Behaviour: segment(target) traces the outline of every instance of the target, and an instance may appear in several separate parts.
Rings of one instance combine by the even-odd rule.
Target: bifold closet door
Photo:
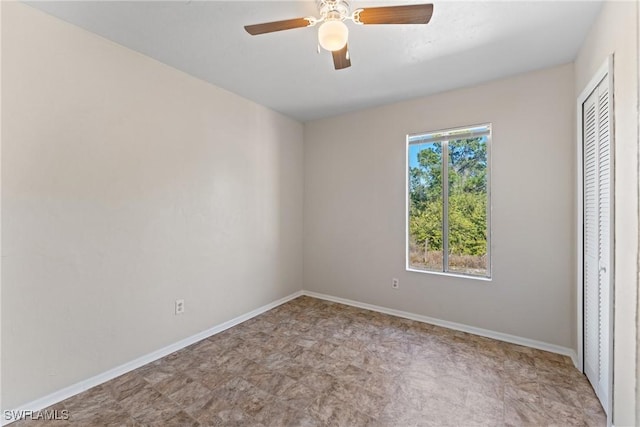
[[[584,370],[604,408],[608,408],[609,386],[609,326],[610,318],[611,216],[612,195],[611,186],[611,140],[610,105],[608,79],[604,78],[583,104],[583,166],[584,246],[583,251],[584,269],[583,273],[584,281]]]

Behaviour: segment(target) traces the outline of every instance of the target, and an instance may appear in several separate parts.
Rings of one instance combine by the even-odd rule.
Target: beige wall
[[[2,141],[2,98],[2,50],[0,49],[0,177],[1,177]],[[3,404],[3,394],[1,385],[2,383],[2,374],[1,370],[2,362],[2,340],[1,323],[0,325],[0,409],[4,408]],[[2,286],[1,275],[2,267],[0,262],[0,322],[2,318]],[[0,225],[1,223],[2,212],[1,205],[1,196],[2,192],[1,187],[1,178],[0,181]],[[2,21],[2,11],[4,2],[0,1],[0,25]],[[2,46],[2,32],[0,27],[0,47]],[[1,244],[0,245],[0,261],[1,259],[2,253]],[[0,243],[1,241],[1,225],[0,227]]]
[[[640,425],[640,233],[639,231],[638,242],[638,284],[636,292],[638,297],[636,309],[636,382],[635,388],[636,396],[636,425]],[[637,77],[638,115],[638,121],[637,125],[638,135],[638,176],[640,181],[640,53],[637,56]],[[639,51],[640,49],[640,7],[636,7],[636,25],[637,45]],[[640,232],[640,184],[638,187],[638,228]]]
[[[23,5],[3,2],[2,149],[2,368],[3,409],[13,408],[177,341],[302,289],[302,124]],[[174,299],[185,298],[186,314],[174,316]]]
[[[305,124],[304,271],[305,289],[504,333],[575,349],[574,232],[575,164],[573,66],[569,64],[500,81]],[[409,133],[485,123],[493,123],[492,160],[491,164],[493,280],[489,282],[405,271],[405,136]],[[400,289],[391,289],[391,277],[400,278]]]
[[[615,172],[615,275],[614,342],[614,424],[618,426],[634,425],[635,419],[635,398],[636,304],[638,280],[638,160],[638,87],[637,2],[605,2],[601,13],[591,29],[575,62],[576,84],[575,91],[577,97],[609,54],[614,54]]]

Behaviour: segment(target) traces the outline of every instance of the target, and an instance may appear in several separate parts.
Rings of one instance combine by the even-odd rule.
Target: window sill
[[[451,277],[475,280],[487,282],[491,282],[493,277],[475,276],[456,273],[430,271],[414,269],[406,267],[406,271],[418,273],[421,273],[434,275]]]

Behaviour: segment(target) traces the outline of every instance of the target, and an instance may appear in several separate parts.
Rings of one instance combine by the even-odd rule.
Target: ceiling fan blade
[[[297,18],[295,19],[285,20],[266,23],[257,24],[253,25],[248,25],[244,27],[247,32],[252,35],[256,35],[292,29],[306,27],[310,25],[309,21],[304,18]]]
[[[351,62],[348,53],[348,45],[346,45],[341,49],[336,51],[332,51],[333,60],[335,69],[338,70],[347,68],[351,66]]]
[[[433,11],[433,4],[419,4],[417,5],[391,6],[383,7],[364,8],[359,14],[359,21],[363,24],[427,24],[431,18]]]

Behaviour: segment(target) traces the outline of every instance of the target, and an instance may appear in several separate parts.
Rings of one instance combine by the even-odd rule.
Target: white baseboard
[[[310,291],[302,290],[261,307],[172,344],[85,380],[64,388],[48,395],[23,405],[13,411],[4,411],[0,425],[5,426],[17,420],[5,420],[5,413],[18,414],[27,411],[39,411],[73,396],[168,355],[183,348],[228,329],[298,297],[303,295],[365,309],[469,333],[511,343],[547,351],[567,356],[571,358],[575,366],[577,366],[577,356],[575,351],[569,348],[525,338],[425,316],[323,294]]]
[[[303,294],[307,296],[352,306],[404,318],[473,334],[506,342],[538,349],[567,356],[571,358],[573,364],[577,367],[577,353],[572,349],[539,341],[475,327],[407,312],[369,304],[310,291],[304,290]]]
[[[190,345],[228,329],[287,302],[304,294],[301,290],[225,322],[140,357],[102,373],[64,388],[48,395],[25,404],[14,410],[3,411],[2,418],[0,425],[4,426],[13,423],[17,419],[6,420],[6,414],[19,414],[25,411],[39,411],[73,396],[152,362]]]

